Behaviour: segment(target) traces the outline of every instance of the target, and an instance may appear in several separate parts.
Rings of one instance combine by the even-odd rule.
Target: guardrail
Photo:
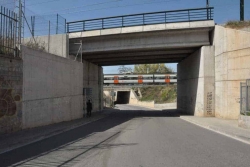
[[[187,9],[179,10],[165,11],[150,13],[127,15],[112,17],[103,18],[95,19],[70,22],[67,23],[67,33],[77,32],[106,29],[113,28],[126,27],[144,25],[158,24],[165,23],[189,22],[196,21],[213,20],[213,15],[214,15],[213,11],[214,7],[209,7],[207,8],[203,8]]]

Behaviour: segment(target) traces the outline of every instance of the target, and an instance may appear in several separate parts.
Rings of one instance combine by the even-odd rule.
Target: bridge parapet
[[[128,27],[134,26],[149,25],[159,24],[166,23],[192,22],[197,21],[202,21],[213,20],[213,7],[209,7],[205,8],[201,8],[189,9],[178,10],[164,11],[151,13],[147,13],[128,15],[119,16],[95,19],[70,22],[67,23],[67,32],[70,33],[76,32],[89,31],[107,29],[115,28]]]

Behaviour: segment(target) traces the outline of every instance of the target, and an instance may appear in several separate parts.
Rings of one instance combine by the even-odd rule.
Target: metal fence
[[[143,25],[157,24],[164,23],[170,23],[198,21],[211,20],[213,20],[213,7],[209,7],[207,8],[186,9],[182,10],[164,11],[162,12],[148,13],[129,15],[120,16],[103,18],[89,20],[85,20],[72,22],[68,22],[67,25],[67,33],[95,30],[112,28],[125,27]]]
[[[23,13],[24,25],[24,37],[22,43],[24,45],[33,49],[44,51],[49,53],[56,54],[61,56],[63,55],[63,51],[59,53],[58,51],[54,52],[53,45],[54,47],[54,43],[51,42],[52,36],[58,34],[66,34],[66,19],[59,15],[60,14],[46,15],[39,15],[32,11],[28,9],[25,9],[25,13]],[[62,50],[66,50],[66,45],[61,44],[63,45],[59,46],[62,47]],[[65,40],[62,37],[61,40]]]
[[[60,14],[48,15],[37,15],[33,13],[31,14],[29,14],[31,13],[26,11],[25,18],[26,23],[25,26],[25,32],[24,34],[25,38],[33,36],[43,36],[59,34],[65,34],[66,32],[66,19],[59,15]]]
[[[17,54],[17,28],[18,24],[17,15],[12,11],[6,8],[1,6],[0,15],[0,54],[2,54],[12,56],[16,56]]]
[[[249,79],[244,83],[240,83],[240,92],[241,90],[240,94],[241,96],[240,99],[241,97],[240,103],[240,107],[241,113],[246,115],[249,114],[250,114],[250,79]]]

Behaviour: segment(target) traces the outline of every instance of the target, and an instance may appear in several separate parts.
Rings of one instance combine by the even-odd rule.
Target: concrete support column
[[[184,60],[178,64],[178,80],[177,91],[178,95],[177,100],[177,109],[185,114],[191,114],[197,116],[214,117],[214,104],[215,98],[214,94],[215,90],[214,84],[215,80],[214,64],[214,46],[203,46]]]
[[[101,111],[103,108],[103,68],[102,67],[98,67],[99,69],[98,73],[99,75],[98,79],[99,87],[99,110]]]
[[[86,61],[83,61],[83,88],[87,88],[92,90],[91,91],[92,93],[88,95],[84,95],[84,104],[83,108],[86,109],[86,101],[90,99],[92,102],[93,107],[92,112],[96,112],[102,110],[103,107],[102,104],[103,93],[102,95],[103,90],[102,86],[103,78],[103,71],[102,67],[99,66]]]

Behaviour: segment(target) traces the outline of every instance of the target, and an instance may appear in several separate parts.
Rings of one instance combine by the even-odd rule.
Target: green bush
[[[231,20],[233,21],[228,21],[225,25],[225,27],[231,28],[238,29],[246,27],[250,27],[250,20],[248,21],[235,21]]]
[[[164,86],[149,86],[140,88],[142,96],[141,101],[155,101],[155,103],[167,103],[176,102],[177,96],[177,90],[176,85],[168,85]]]
[[[24,45],[30,48],[42,51],[45,51],[45,42],[34,42],[30,41],[28,42]]]
[[[245,112],[247,113],[241,113],[241,115],[243,115],[250,116],[250,112]]]

